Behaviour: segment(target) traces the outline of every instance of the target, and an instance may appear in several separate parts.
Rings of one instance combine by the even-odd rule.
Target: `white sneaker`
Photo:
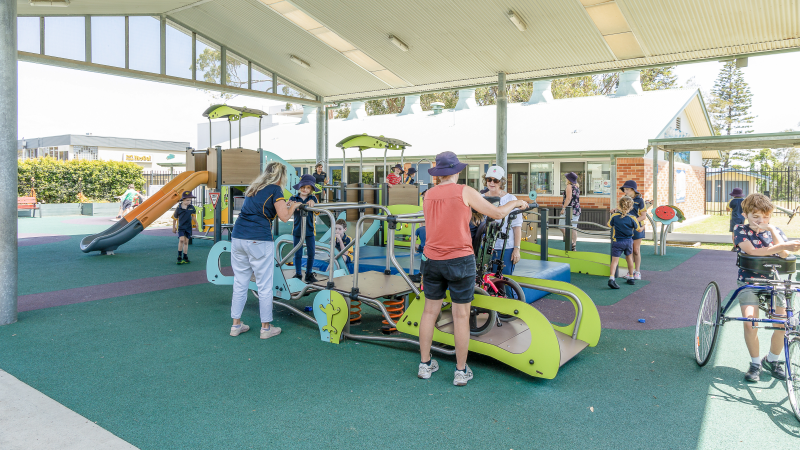
[[[418,378],[423,379],[429,379],[432,373],[437,371],[439,368],[438,361],[431,359],[430,365],[425,364],[421,363],[419,365],[418,374]]]
[[[637,280],[641,280],[641,273],[637,271],[637,272],[634,273],[634,279]]]
[[[456,386],[463,386],[467,385],[467,382],[473,378],[473,373],[467,364],[465,366],[465,370],[464,372],[457,370],[455,371],[453,384]]]
[[[250,328],[249,326],[243,323],[239,324],[241,325],[231,327],[230,336],[237,336],[242,333],[247,332]]]
[[[276,336],[281,333],[281,328],[274,326],[270,326],[270,328],[261,328],[260,333],[260,338],[263,339],[267,339]]]
[[[629,273],[625,273],[625,274],[620,276],[619,278],[622,278],[626,280],[630,278],[632,278],[627,274]]]

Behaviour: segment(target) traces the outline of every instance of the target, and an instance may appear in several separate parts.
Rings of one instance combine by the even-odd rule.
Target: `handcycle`
[[[759,324],[764,324],[761,329],[784,330],[784,349],[786,365],[786,385],[791,408],[796,418],[800,421],[800,316],[796,315],[796,309],[792,302],[795,292],[800,292],[800,281],[792,281],[790,276],[796,272],[796,256],[791,256],[787,258],[750,256],[740,253],[737,262],[739,267],[761,275],[770,276],[772,279],[745,279],[747,284],[736,289],[726,305],[722,308],[719,287],[715,281],[710,282],[704,291],[697,317],[694,345],[696,361],[699,366],[704,366],[709,362],[717,341],[718,329],[728,321],[749,322],[755,327]],[[767,318],[734,317],[726,315],[736,298],[743,290],[756,290],[759,298],[759,310],[764,311]],[[782,291],[786,300],[786,314],[777,314],[774,307],[776,294]]]
[[[502,221],[497,221],[488,217],[478,226],[473,244],[473,248],[476,258],[476,293],[489,296],[506,298],[525,301],[524,293],[520,285],[515,281],[503,275],[504,265],[505,244],[508,239],[512,221],[517,215],[539,206],[532,203],[525,211],[515,210],[507,216],[505,231],[501,229]],[[472,306],[470,312],[469,322],[471,335],[478,336],[486,333],[496,326],[502,326],[502,322],[514,320],[515,316],[498,313],[496,311]],[[504,244],[497,259],[494,258],[494,245],[498,239],[503,239]],[[500,202],[498,197],[486,197],[487,201],[494,204]],[[479,315],[487,314],[486,320],[479,324]]]

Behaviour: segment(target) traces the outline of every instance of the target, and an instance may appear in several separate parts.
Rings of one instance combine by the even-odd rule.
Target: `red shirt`
[[[387,175],[386,180],[387,178],[387,183],[391,185],[397,185],[401,183],[401,178],[397,175],[393,173],[391,173]]]
[[[434,260],[446,260],[473,255],[472,241],[469,226],[471,215],[470,208],[463,203],[463,191],[467,186],[453,183],[436,186],[428,190],[425,196],[423,207],[426,224],[426,241],[423,253],[428,258]]]

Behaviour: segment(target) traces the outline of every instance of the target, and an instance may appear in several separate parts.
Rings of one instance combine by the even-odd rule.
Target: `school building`
[[[645,199],[652,199],[653,154],[648,147],[648,139],[676,137],[710,136],[714,133],[699,89],[642,90],[638,71],[629,71],[622,74],[616,95],[553,100],[550,81],[535,81],[532,96],[527,102],[508,105],[508,192],[525,199],[530,191],[537,191],[539,205],[554,207],[561,204],[561,193],[565,187],[564,173],[575,172],[579,177],[582,194],[583,219],[601,223],[607,218],[612,193],[628,179],[636,180]],[[462,182],[477,188],[481,188],[481,176],[495,160],[495,142],[496,106],[477,106],[473,89],[460,90],[457,107],[447,110],[421,111],[419,95],[406,96],[404,109],[400,114],[367,116],[363,102],[352,102],[348,118],[329,121],[328,135],[329,172],[338,183],[344,165],[348,183],[357,182],[359,169],[358,149],[347,150],[343,164],[343,151],[334,145],[347,136],[363,133],[400,139],[412,145],[403,154],[405,166],[418,168],[417,182],[430,183],[427,171],[437,153],[447,150],[455,152],[469,167],[462,174]],[[304,115],[296,123],[283,123],[264,130],[261,147],[282,156],[302,173],[311,173],[315,164],[315,108],[306,107]],[[702,159],[719,157],[718,152],[687,152],[676,155],[675,170],[676,204],[689,218],[704,214],[705,176]],[[363,182],[370,183],[383,178],[383,151],[372,149],[363,153]],[[665,152],[658,151],[659,199],[667,199],[668,163]],[[257,148],[256,134],[243,136],[243,147]],[[390,167],[400,162],[400,151],[388,151]],[[612,166],[616,163],[616,180],[611,180]]]

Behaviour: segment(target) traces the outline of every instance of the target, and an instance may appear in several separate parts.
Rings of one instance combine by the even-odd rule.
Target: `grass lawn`
[[[711,216],[705,219],[679,228],[675,226],[674,231],[678,233],[701,234],[728,235],[729,231],[730,216]],[[782,215],[772,217],[771,223],[783,230],[786,235],[790,237],[800,237],[800,218],[795,218],[787,226],[788,216]]]

